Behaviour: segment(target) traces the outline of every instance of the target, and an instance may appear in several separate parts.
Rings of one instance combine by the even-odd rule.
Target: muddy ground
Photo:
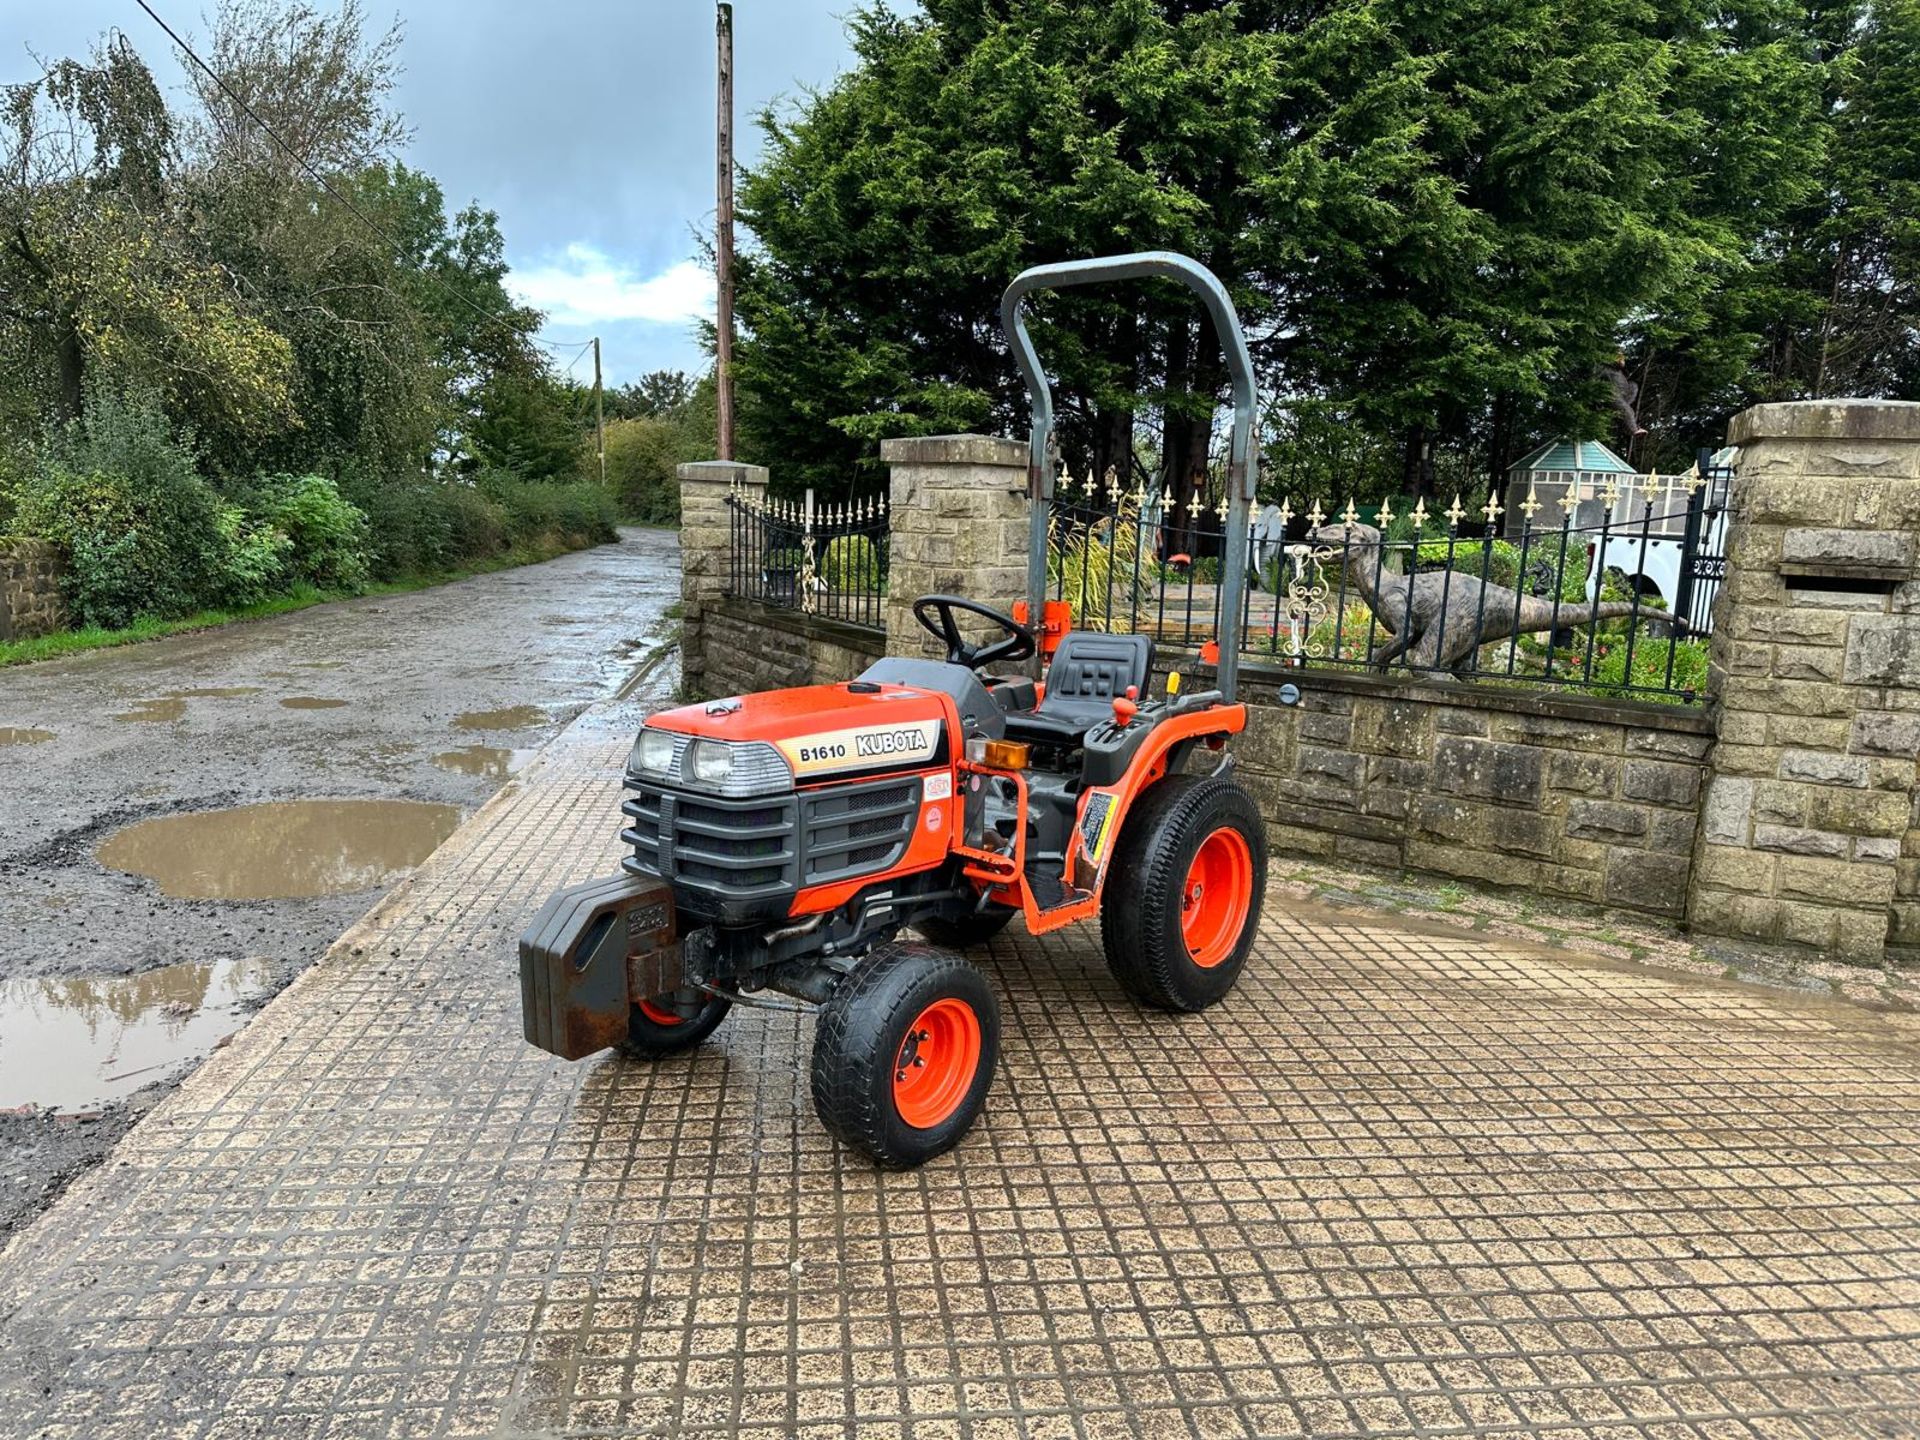
[[[0,672],[0,994],[58,1006],[82,978],[139,975],[169,966],[248,962],[248,1006],[258,1006],[328,947],[441,832],[483,802],[541,745],[590,703],[624,687],[665,697],[677,672],[670,649],[679,584],[676,536],[632,529],[616,544],[416,593],[341,602],[274,619]],[[345,846],[355,863],[277,887],[281,891],[348,886],[342,893],[286,899],[205,899],[194,891],[273,891],[275,810],[235,827],[229,858],[216,853],[203,875],[160,870],[166,885],[100,863],[100,844],[134,823],[229,807],[312,799],[413,802],[388,815],[368,806],[332,807],[316,823],[364,826]],[[1,1237],[29,1219],[191,1067],[178,1056],[135,1055],[126,1061],[163,1059],[157,1083],[120,1098],[53,1117],[29,1093],[0,1096]],[[209,845],[206,825],[194,821],[178,840],[165,832],[108,854],[169,860],[178,844]],[[90,1026],[126,1026],[125,1004],[115,1000],[88,1017]]]

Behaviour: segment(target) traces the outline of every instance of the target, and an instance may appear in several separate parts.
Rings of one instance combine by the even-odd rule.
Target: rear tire
[[[622,1053],[632,1058],[651,1060],[682,1053],[696,1047],[717,1027],[730,1011],[732,1001],[720,996],[704,996],[705,1002],[692,1017],[681,1016],[670,1007],[673,997],[665,995],[631,1005],[628,1038],[620,1048]]]
[[[986,910],[957,917],[927,917],[913,922],[913,928],[933,944],[947,949],[964,950],[983,944],[1004,930],[1018,912],[1010,908],[995,905]]]
[[[1229,778],[1178,775],[1152,786],[1127,819],[1102,894],[1102,938],[1110,970],[1130,994],[1146,1004],[1173,1011],[1200,1011],[1222,1000],[1239,978],[1257,931],[1268,866],[1264,826],[1253,799]]]
[[[997,1057],[1000,1024],[997,1000],[984,978],[965,959],[950,952],[905,942],[876,947],[840,984],[820,1012],[812,1053],[811,1086],[817,1114],[829,1133],[888,1169],[912,1169],[951,1148],[969,1131],[983,1106]]]

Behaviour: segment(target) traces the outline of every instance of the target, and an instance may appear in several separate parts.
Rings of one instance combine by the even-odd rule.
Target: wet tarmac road
[[[342,602],[274,619],[0,672],[0,996],[67,994],[75,980],[142,974],[175,965],[245,965],[252,1007],[282,987],[360,915],[387,886],[588,704],[615,691],[668,645],[679,588],[676,536],[631,529],[618,544],[415,593]],[[42,1114],[0,1114],[0,1235],[30,1214],[162,1092],[148,1091],[57,1122]],[[97,852],[108,838],[138,822],[239,807],[222,853],[219,821],[182,824],[203,857],[183,870],[178,845],[121,842],[106,857],[158,878],[109,867]],[[275,876],[270,831],[289,837],[289,859],[307,865],[299,875]],[[305,807],[294,827],[261,824],[299,801],[356,802]],[[12,1090],[0,1096],[0,1113],[54,1102]],[[314,849],[331,843],[339,855],[315,882]],[[123,1068],[166,1055],[112,1056]],[[656,667],[651,682],[670,685],[674,666]]]

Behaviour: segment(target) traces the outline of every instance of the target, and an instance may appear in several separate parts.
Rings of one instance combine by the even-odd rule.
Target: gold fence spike
[[[1525,518],[1526,524],[1530,526],[1533,522],[1535,516],[1542,507],[1537,494],[1537,483],[1530,481],[1529,489],[1525,499],[1519,508]]]
[[[1359,522],[1359,516],[1352,496],[1350,494],[1349,503],[1341,517],[1344,524],[1350,527]]]
[[[1496,490],[1490,489],[1487,504],[1481,508],[1490,527],[1495,524],[1500,516],[1505,513],[1504,507],[1499,503]]]
[[[1312,503],[1306,517],[1311,528],[1316,530],[1324,524],[1326,516],[1317,498]]]
[[[1395,517],[1390,508],[1390,501],[1384,497],[1377,510],[1377,517],[1378,526],[1383,532]]]
[[[1416,536],[1423,529],[1428,517],[1427,508],[1423,497],[1416,497],[1416,504],[1409,517],[1414,525]]]
[[[1444,512],[1452,527],[1457,528],[1466,512],[1461,503],[1461,495],[1457,492],[1449,509]]]

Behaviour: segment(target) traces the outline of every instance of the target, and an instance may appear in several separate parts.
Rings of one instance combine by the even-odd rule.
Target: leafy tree
[[[203,254],[182,204],[172,121],[152,76],[124,37],[115,37],[95,52],[91,65],[68,60],[50,65],[37,81],[6,88],[0,142],[0,370],[12,415],[76,420],[94,390],[136,388],[161,396],[178,412],[255,435],[288,419],[288,349],[251,306],[235,300],[226,276]]]
[[[740,273],[742,411],[750,443],[815,485],[847,484],[884,434],[1015,425],[1019,394],[993,319],[999,289],[1027,263],[1130,249],[1171,248],[1195,255],[1225,278],[1248,324],[1267,392],[1361,431],[1378,490],[1430,490],[1444,474],[1483,480],[1543,432],[1599,426],[1611,408],[1607,372],[1625,343],[1643,333],[1736,368],[1750,348],[1711,329],[1715,299],[1748,270],[1819,164],[1822,63],[1803,42],[1797,8],[1770,0],[1654,7],[1637,0],[1350,0],[1212,5],[1161,0],[931,0],[911,19],[870,6],[851,20],[857,67],[791,113],[765,115],[766,158],[743,177],[740,210],[757,237]],[[1063,389],[1062,437],[1074,464],[1125,465],[1141,428],[1157,440],[1175,497],[1204,479],[1224,374],[1186,299],[1143,289],[1134,295],[1066,295],[1041,306],[1041,339]],[[1275,460],[1292,464],[1297,435],[1281,434]]]
[[[1173,247],[1199,256],[1229,278],[1254,325],[1271,315],[1271,291],[1245,283],[1256,267],[1245,241],[1256,217],[1248,182],[1265,144],[1265,123],[1277,100],[1279,38],[1238,7],[1021,1],[995,6],[937,0],[911,21],[871,7],[851,21],[859,66],[793,116],[765,115],[766,159],[742,178],[739,209],[760,242],[741,262],[739,310],[750,332],[740,352],[744,429],[757,452],[779,456],[783,474],[837,494],[874,471],[876,440],[885,435],[1013,426],[1021,395],[992,317],[1005,282],[1031,262],[1135,248]],[[1204,463],[1211,400],[1223,367],[1182,290],[1153,284],[1128,292],[1053,296],[1037,307],[1036,336],[1063,379],[1062,442],[1097,468],[1129,465],[1136,413],[1150,407],[1170,425],[1170,479],[1178,491]]]
[[[646,373],[639,380],[605,392],[605,412],[609,418],[634,419],[667,419],[680,412],[694,400],[697,386],[693,378],[678,370],[662,370]]]

